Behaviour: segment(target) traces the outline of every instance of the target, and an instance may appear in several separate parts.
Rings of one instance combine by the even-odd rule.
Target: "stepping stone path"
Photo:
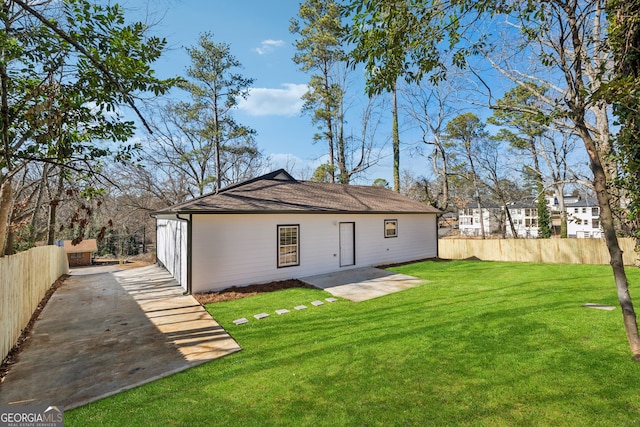
[[[248,319],[244,318],[240,318],[233,321],[234,325],[240,325],[248,323]],[[270,316],[266,312],[264,313],[257,314],[253,316],[253,317],[259,320]],[[279,309],[274,311],[279,315],[290,313],[289,309]],[[316,300],[311,302],[311,305],[315,306],[319,306],[324,305],[324,301]],[[295,310],[303,310],[309,308],[304,305],[299,305],[294,307]],[[331,297],[324,299],[330,303],[337,302],[338,299]]]

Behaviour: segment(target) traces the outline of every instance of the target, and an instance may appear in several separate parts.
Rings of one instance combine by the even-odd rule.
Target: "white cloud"
[[[280,47],[284,45],[284,41],[282,40],[276,40],[268,39],[263,41],[262,40],[260,47],[255,48],[255,50],[258,54],[262,55],[267,54],[273,51],[275,48]]]
[[[239,101],[238,108],[253,116],[266,116],[270,115],[283,116],[293,116],[299,114],[305,101],[300,98],[307,92],[307,84],[298,84],[284,83],[282,89],[262,88],[254,88],[250,89],[248,99]]]

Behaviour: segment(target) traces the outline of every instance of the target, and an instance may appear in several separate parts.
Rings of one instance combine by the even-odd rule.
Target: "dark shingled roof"
[[[480,206],[484,209],[499,209],[500,207],[501,206],[495,204],[486,202],[482,202]],[[473,208],[477,208],[478,204],[477,201],[472,201],[474,202],[469,202],[464,206],[469,209]]]
[[[573,203],[569,203],[565,204],[565,208],[574,207],[599,207],[599,205],[597,199],[593,198],[587,198]]]
[[[335,184],[295,180],[285,171],[281,169],[251,180],[229,186],[215,194],[211,194],[155,212],[154,215],[182,213],[283,213],[292,212],[296,213],[341,212],[366,213],[441,213],[437,209],[413,200],[387,189],[379,187]]]

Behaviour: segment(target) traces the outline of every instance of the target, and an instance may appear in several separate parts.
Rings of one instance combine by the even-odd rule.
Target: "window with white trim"
[[[384,237],[387,238],[397,237],[398,235],[398,221],[395,219],[392,219],[388,220],[384,220]]]
[[[296,266],[300,264],[299,255],[299,225],[278,225],[277,229],[278,239],[278,252],[277,267],[283,267]]]

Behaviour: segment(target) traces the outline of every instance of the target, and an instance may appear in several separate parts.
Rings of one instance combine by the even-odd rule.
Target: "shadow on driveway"
[[[12,365],[0,388],[0,405],[58,405],[70,409],[158,379],[240,350],[238,345],[192,296],[183,294],[183,290],[171,276],[161,267],[154,265],[130,270],[120,270],[115,266],[73,269],[63,284],[52,296],[34,325],[31,335],[21,350],[16,363]]]

